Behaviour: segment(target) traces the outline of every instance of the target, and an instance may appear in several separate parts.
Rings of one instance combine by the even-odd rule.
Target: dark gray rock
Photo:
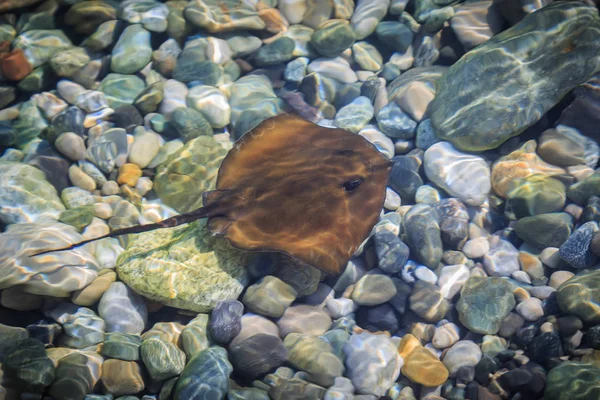
[[[392,159],[394,163],[389,178],[388,184],[394,191],[400,195],[403,204],[412,204],[418,188],[423,185],[423,181],[419,173],[419,166],[412,157],[405,156],[397,156]]]
[[[138,126],[143,125],[144,121],[143,118],[137,108],[132,105],[126,105],[115,109],[115,112],[109,117],[110,121],[114,123],[116,128],[117,127],[125,129],[128,133],[132,133],[134,129]]]
[[[412,207],[405,216],[404,223],[407,243],[411,250],[411,254],[414,254],[418,260],[430,268],[435,269],[442,259],[443,251],[441,232],[438,222],[440,217],[437,212],[433,207],[422,204],[417,204]]]
[[[386,331],[390,332],[392,334],[398,330],[399,326],[399,321],[393,307],[386,303],[371,307],[360,307],[357,312],[356,315],[357,324],[362,328],[373,332]]]
[[[527,243],[542,249],[548,247],[560,247],[570,236],[573,225],[572,217],[566,213],[548,213],[522,218],[517,221],[514,226],[514,230],[519,237]]]
[[[560,257],[576,269],[581,269],[590,267],[594,265],[597,259],[590,249],[590,244],[595,233],[599,230],[597,222],[587,222],[579,227],[560,247],[559,250]]]
[[[282,365],[287,358],[287,351],[279,337],[262,333],[250,337],[244,340],[240,343],[230,347],[229,352],[230,361],[237,372],[251,381]]]
[[[376,252],[378,260],[378,266],[386,273],[390,275],[398,273],[406,263],[409,257],[410,251],[408,247],[398,236],[391,232],[386,230],[383,230],[375,233],[374,237]]]
[[[495,148],[511,137],[519,134],[536,122],[567,93],[591,77],[597,71],[600,60],[600,43],[596,40],[600,33],[600,20],[597,9],[579,2],[556,2],[528,15],[516,25],[495,36],[480,46],[470,51],[451,67],[446,75],[440,80],[436,97],[430,105],[431,118],[438,137],[451,142],[459,149],[470,151],[485,150]]]
[[[240,333],[242,327],[241,322],[244,307],[242,303],[236,300],[219,301],[212,311],[210,316],[209,327],[212,338],[216,341],[224,344],[228,343],[236,336]]]

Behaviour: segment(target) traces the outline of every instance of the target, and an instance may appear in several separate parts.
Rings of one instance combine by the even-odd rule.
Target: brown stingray
[[[282,114],[266,120],[240,138],[224,159],[219,170],[215,191],[204,192],[202,208],[155,223],[116,230],[103,237],[81,242],[62,250],[70,249],[98,239],[180,225],[202,218],[209,218],[208,227],[214,234],[223,236],[236,248],[252,251],[273,251],[287,254],[330,274],[337,274],[343,271],[345,265],[376,223],[384,201],[385,189],[392,163],[363,137],[338,128],[334,129],[319,126],[293,114]]]

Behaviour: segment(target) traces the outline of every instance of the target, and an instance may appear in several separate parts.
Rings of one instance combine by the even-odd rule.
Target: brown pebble
[[[8,50],[9,46],[6,45],[4,41],[0,46],[0,73],[3,77],[14,81],[18,81],[24,78],[32,72],[33,68],[26,58],[22,50],[20,49],[15,49],[11,51]]]
[[[141,392],[145,387],[144,382],[139,364],[134,361],[126,361],[115,359],[110,359],[105,361],[102,367],[102,373],[101,380],[108,393],[115,395],[113,396],[132,395]]]

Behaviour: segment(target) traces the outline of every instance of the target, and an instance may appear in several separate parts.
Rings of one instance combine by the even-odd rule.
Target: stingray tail
[[[216,214],[216,206],[214,202],[213,204],[206,206],[190,212],[171,217],[156,223],[142,225],[138,225],[126,228],[115,230],[108,234],[103,236],[82,241],[63,248],[47,250],[31,255],[31,257],[37,256],[53,252],[70,250],[97,240],[108,238],[112,238],[127,234],[132,234],[141,233],[163,228],[169,228],[192,222],[199,219],[210,217]]]

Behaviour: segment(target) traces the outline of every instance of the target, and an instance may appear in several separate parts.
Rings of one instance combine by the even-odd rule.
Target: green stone
[[[328,57],[335,57],[339,55],[353,44],[355,40],[354,32],[347,20],[341,19],[334,19],[323,22],[319,25],[312,35],[310,43],[321,55]]]
[[[44,172],[30,165],[21,163],[0,161],[0,182],[0,220],[7,224],[30,222],[45,219],[57,219],[65,209],[61,200],[58,196],[56,189],[47,181]]]
[[[352,47],[352,56],[355,63],[363,70],[369,71],[376,72],[382,69],[383,62],[383,58],[381,54],[377,48],[371,44],[365,41],[355,43]]]
[[[122,33],[112,51],[111,66],[111,70],[116,73],[127,74],[132,74],[138,72],[150,62],[152,57],[152,49],[150,41],[150,33],[138,24],[134,24],[127,27]]]
[[[159,166],[154,181],[154,189],[156,193],[165,204],[181,213],[192,211],[202,206],[202,195],[205,191],[214,189],[219,168],[222,161],[231,146],[218,142],[211,136],[200,136],[191,140],[168,157],[166,161]]]
[[[206,30],[211,33],[221,32],[244,29],[255,30],[260,30],[265,28],[265,24],[259,16],[255,7],[249,4],[235,0],[205,0],[197,2],[193,2],[185,9],[184,14],[185,18],[193,24]]]
[[[248,287],[242,301],[245,306],[251,311],[264,316],[276,318],[281,317],[286,309],[297,298],[297,292],[289,285],[277,278],[272,276],[266,276],[254,284]]]
[[[344,365],[340,359],[334,354],[331,345],[327,342],[317,337],[295,333],[290,333],[286,337],[283,343],[288,353],[287,361],[294,367],[307,372],[309,375],[309,380],[325,387],[333,385],[335,378],[343,376],[344,370]]]
[[[21,90],[27,92],[40,92],[48,88],[53,85],[57,78],[56,74],[55,74],[49,64],[45,64],[36,68],[28,75],[19,82],[16,86]]]
[[[597,9],[583,3],[557,2],[529,14],[515,25],[501,32],[469,52],[451,66],[438,83],[436,96],[429,106],[429,113],[434,130],[440,139],[450,141],[458,149],[468,151],[480,151],[496,148],[511,137],[518,135],[535,123],[562,99],[571,90],[587,80],[597,71],[600,60],[600,43],[596,39],[600,34],[600,19]]]
[[[380,41],[389,45],[396,51],[402,55],[412,43],[414,35],[410,28],[400,22],[392,21],[385,21],[378,24],[376,31],[377,36]]]
[[[233,52],[232,57],[243,57],[252,54],[262,46],[262,41],[256,36],[250,34],[250,33],[242,31],[237,31],[235,32],[227,33],[222,35],[221,38],[227,41],[227,43],[232,51]]]
[[[276,65],[284,63],[292,59],[295,46],[295,44],[293,40],[287,37],[281,37],[273,42],[262,46],[255,52],[253,58],[252,57],[253,64],[259,67],[263,67]]]
[[[208,314],[204,314],[200,313],[192,320],[188,323],[181,333],[180,340],[182,348],[185,353],[188,360],[190,360],[200,352],[208,348],[211,344],[208,333],[208,328],[209,318]]]
[[[600,323],[600,270],[590,272],[588,271],[579,273],[562,284],[557,290],[557,300],[560,307],[565,313],[576,315],[586,323],[593,325]]]
[[[28,338],[15,343],[11,349],[7,351],[3,363],[3,369],[8,379],[29,392],[39,392],[52,383],[55,377],[55,369],[51,360],[47,357],[44,345],[40,340],[33,338]]]
[[[17,32],[16,31],[11,25],[7,24],[0,24],[0,42],[7,41],[12,41],[15,37]]]
[[[109,73],[102,81],[98,89],[100,91],[104,93],[109,107],[115,109],[125,105],[132,105],[135,100],[145,88],[145,84],[143,80],[134,75],[126,75],[113,73]]]
[[[224,71],[222,66],[212,61],[204,59],[204,49],[195,47],[183,50],[178,59],[177,64],[173,72],[173,78],[183,83],[193,82],[204,85],[216,86],[222,83]]]
[[[591,400],[599,398],[600,394],[600,367],[590,363],[584,363],[567,361],[550,370],[546,378],[546,386],[543,399],[548,400]]]
[[[169,124],[168,129],[174,133],[185,142],[187,142],[200,136],[211,136],[213,133],[211,125],[200,112],[192,108],[184,107],[180,107],[173,112]]]
[[[69,77],[87,65],[90,60],[90,58],[85,50],[80,47],[72,47],[74,48],[67,49],[56,54],[50,59],[50,66],[57,75],[61,77]]]
[[[313,59],[318,57],[318,53],[316,51],[310,43],[311,39],[314,29],[304,25],[299,24],[290,26],[283,36],[294,40],[295,46],[293,53],[292,53],[294,57],[307,57]]]
[[[515,306],[516,302],[513,294],[514,286],[508,280],[496,277],[489,278],[479,277],[471,277],[466,282],[462,288],[459,300],[456,305],[459,316],[459,320],[472,332],[483,334],[495,334],[499,331],[502,321]]]
[[[4,362],[5,357],[18,342],[29,337],[28,331],[24,328],[16,327],[5,325],[0,323],[0,362]]]
[[[165,3],[169,9],[169,13],[167,17],[167,32],[169,37],[175,39],[180,44],[184,42],[186,37],[192,32],[193,28],[192,24],[185,19],[183,14],[185,8],[188,4],[188,0],[170,0]]]
[[[74,27],[75,31],[82,35],[89,35],[95,32],[100,25],[108,21],[116,20],[116,10],[111,3],[117,5],[112,1],[102,1],[93,0],[89,1],[81,1],[71,6],[65,15],[65,23]]]
[[[568,213],[548,213],[522,218],[515,223],[514,228],[517,235],[523,240],[529,244],[542,249],[548,247],[560,247],[569,237],[573,229],[573,219]]]
[[[590,197],[595,196],[600,196],[600,172],[595,172],[583,180],[574,184],[568,189],[567,194],[568,198],[574,202],[580,205],[586,205]]]
[[[188,362],[179,379],[176,385],[173,400],[187,400],[191,399],[198,400],[224,399],[229,386],[229,376],[234,371],[230,363],[229,363],[226,350],[218,346],[214,346],[201,352]]]
[[[179,375],[184,369],[186,358],[185,353],[179,349],[171,342],[155,338],[150,338],[143,341],[140,348],[140,352],[141,358],[149,373],[152,379],[159,381],[164,380]]]
[[[514,188],[507,193],[506,207],[517,219],[534,215],[557,212],[561,211],[566,201],[566,189],[564,184],[558,180],[545,175],[533,175],[528,177],[514,179],[511,183]]]
[[[74,227],[79,231],[81,231],[87,226],[91,223],[94,217],[94,206],[82,206],[78,207],[69,209],[62,212],[59,217],[59,221]]]
[[[103,359],[95,353],[90,353],[76,352],[65,356],[58,361],[58,365],[55,374],[56,377],[49,389],[49,394],[54,398],[68,400],[79,400],[92,393],[95,386],[100,378]]]
[[[15,140],[17,147],[22,148],[22,149],[30,142],[40,136],[43,131],[48,125],[38,107],[30,100],[23,103],[22,104],[19,110],[19,117],[13,122],[12,126],[15,136]]]
[[[62,50],[72,47],[72,43],[61,30],[30,30],[19,35],[13,42],[13,47],[22,49],[26,58],[34,68],[39,66],[50,60],[51,57]]]
[[[206,312],[212,310],[218,301],[236,299],[248,283],[248,275],[245,267],[247,254],[232,248],[224,238],[214,236],[206,227],[206,219],[183,226],[139,234],[117,260],[116,267],[119,279],[135,291],[147,298],[174,307],[199,312]]]
[[[17,29],[21,32],[37,29],[55,29],[55,15],[59,5],[55,2],[44,2],[32,12],[25,13],[21,14],[17,24]]]
[[[238,138],[255,127],[266,118],[274,116],[280,113],[283,108],[283,103],[281,99],[276,96],[269,80],[267,77],[258,75],[247,75],[232,84],[230,90],[229,104],[232,110],[231,119],[232,133],[234,138]]]
[[[85,47],[95,52],[99,52],[109,47],[113,43],[117,40],[115,36],[116,36],[118,24],[118,20],[110,20],[112,21],[107,21],[101,24],[92,35],[87,38],[84,43]]]
[[[135,100],[133,104],[143,116],[144,115],[151,113],[157,110],[159,105],[163,99],[163,86],[164,86],[162,82],[158,82],[153,84],[146,87],[138,96]]]
[[[116,332],[110,332],[105,335],[105,339],[100,353],[104,357],[120,359],[126,361],[136,361],[140,359],[139,350],[142,343],[142,339],[139,335]]]

